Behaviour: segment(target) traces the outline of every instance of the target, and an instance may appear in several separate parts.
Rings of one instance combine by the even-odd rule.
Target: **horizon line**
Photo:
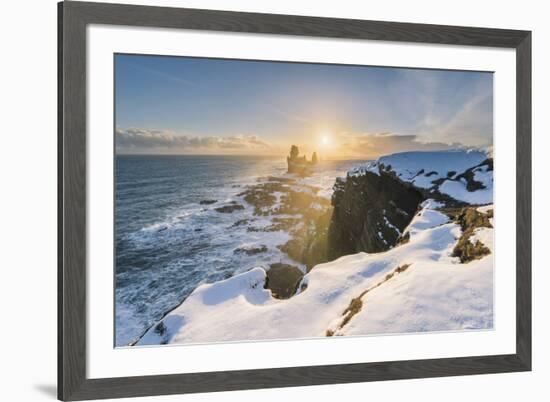
[[[188,156],[211,157],[221,156],[248,157],[278,157],[285,158],[289,155],[283,154],[202,154],[168,153],[123,153],[115,152],[114,155],[117,156]],[[320,161],[335,160],[350,160],[354,159],[361,160],[371,160],[373,157],[361,156],[347,155],[343,157],[320,157]],[[379,156],[383,156],[381,153]]]

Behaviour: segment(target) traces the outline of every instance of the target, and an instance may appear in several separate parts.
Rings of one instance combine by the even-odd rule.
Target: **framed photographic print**
[[[64,1],[59,4],[59,293],[58,396],[62,401],[522,371],[531,370],[531,32],[525,31]]]

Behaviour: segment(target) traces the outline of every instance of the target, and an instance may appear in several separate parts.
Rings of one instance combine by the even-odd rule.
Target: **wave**
[[[155,204],[169,204],[156,219],[145,220],[130,231],[117,233],[116,335],[116,345],[127,345],[139,337],[147,328],[180,303],[200,284],[218,281],[258,266],[266,267],[275,262],[295,265],[304,271],[306,267],[296,262],[278,248],[290,240],[291,235],[283,230],[265,231],[273,222],[271,216],[255,216],[253,207],[245,202],[241,193],[248,186],[268,179],[269,175],[242,175],[227,181],[224,186],[213,188],[208,196],[184,202],[178,208],[162,199]],[[321,195],[330,198],[335,177],[348,169],[349,163],[343,163],[331,169],[317,172],[311,177],[297,180],[301,184],[319,187]],[[236,209],[229,213],[223,213],[216,210],[222,206],[241,204],[242,209]],[[278,168],[271,168],[271,175],[289,177]],[[201,205],[200,200],[208,200],[216,202]],[[158,199],[164,194],[157,194]]]

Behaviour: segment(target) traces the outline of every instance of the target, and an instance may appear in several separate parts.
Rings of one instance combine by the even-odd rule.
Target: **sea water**
[[[166,313],[178,305],[200,284],[214,282],[258,266],[267,266],[271,263],[282,262],[298,265],[276,247],[287,242],[291,238],[287,232],[250,231],[249,226],[260,228],[270,225],[270,217],[254,217],[252,208],[239,195],[249,185],[268,176],[284,176],[286,171],[286,159],[279,157],[247,156],[153,156],[117,155],[116,162],[115,241],[116,245],[115,288],[115,344],[120,346],[131,344]],[[320,187],[319,195],[330,197],[335,178],[342,175],[358,161],[322,161],[312,176],[301,180],[302,183]],[[254,255],[233,252],[238,247],[266,245],[268,251]],[[214,209],[236,202],[246,208],[229,213],[220,213]],[[244,219],[248,219],[250,225],[239,225]],[[200,201],[214,201],[207,205]]]

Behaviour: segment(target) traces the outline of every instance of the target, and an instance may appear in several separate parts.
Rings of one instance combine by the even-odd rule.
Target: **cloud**
[[[432,104],[423,118],[413,129],[419,138],[432,139],[445,142],[458,140],[463,143],[475,146],[486,146],[492,144],[493,126],[493,97],[492,80],[485,80],[475,85],[464,89],[458,95],[450,96],[450,101],[455,106],[446,112],[443,102]],[[461,100],[456,102],[455,98]]]
[[[478,143],[479,139],[492,142],[490,135],[493,131],[493,100],[491,95],[483,95],[474,98],[467,102],[441,129],[440,133],[443,138],[463,138],[473,143]]]
[[[272,146],[255,135],[211,136],[200,136],[178,135],[169,131],[134,128],[116,129],[116,144],[117,152],[137,152],[160,151],[178,153],[176,152],[196,151],[201,150],[211,152],[219,151],[223,150],[227,151],[252,150],[269,150]]]
[[[455,149],[465,147],[459,143],[429,142],[424,142],[416,135],[401,135],[393,133],[382,133],[370,134],[366,134],[341,134],[339,140],[341,153],[350,156],[361,156],[369,158],[376,158],[383,155],[400,152],[413,151],[429,151]]]

